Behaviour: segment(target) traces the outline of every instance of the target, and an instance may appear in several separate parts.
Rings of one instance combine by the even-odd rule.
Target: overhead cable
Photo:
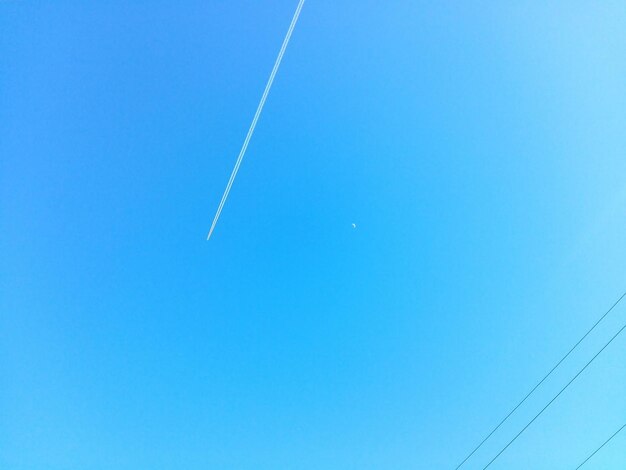
[[[626,291],[619,298],[593,325],[567,352],[549,371],[511,410],[482,440],[457,466],[454,470],[457,470],[479,450],[483,445],[515,412],[554,372],[571,354],[596,328],[626,296]]]
[[[620,428],[610,437],[603,443],[591,454],[574,470],[576,470],[580,469],[582,467],[593,457],[625,428],[626,428],[626,424],[625,424]]]
[[[492,459],[487,465],[483,467],[483,470],[487,469],[495,460],[507,450],[509,446],[515,442],[557,399],[595,360],[626,328],[626,323],[619,330],[585,365],[542,409],[517,433],[515,437],[508,442]]]

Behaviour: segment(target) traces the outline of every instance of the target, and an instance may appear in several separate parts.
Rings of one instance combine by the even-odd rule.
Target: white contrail
[[[238,157],[219,205],[206,240],[209,240],[213,232],[238,171],[256,126],[258,120],[261,114],[271,87],[296,24],[305,0],[300,0],[288,30],[262,96]]]

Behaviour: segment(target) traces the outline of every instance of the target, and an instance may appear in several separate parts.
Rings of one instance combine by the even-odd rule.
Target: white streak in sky
[[[305,0],[300,0],[281,48],[260,101],[248,132],[225,190],[208,234],[207,240],[209,240],[214,230],[222,210],[238,171],[256,126],[258,120],[261,114],[276,74],[278,70],[303,6]]]

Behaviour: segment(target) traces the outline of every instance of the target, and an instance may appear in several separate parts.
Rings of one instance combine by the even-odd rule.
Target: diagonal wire
[[[614,438],[624,429],[626,428],[626,424],[625,424],[620,428],[599,447],[580,464],[575,470],[577,470],[581,468],[605,446]]]
[[[505,452],[507,448],[517,440],[521,435],[523,433],[531,426],[536,419],[540,417],[561,394],[576,380],[613,341],[626,329],[626,323],[621,328],[592,358],[550,401],[540,412],[535,415],[529,423],[524,426],[521,431],[502,448],[498,453],[482,470],[487,469],[501,454]]]
[[[626,296],[626,291],[621,296],[596,322],[571,348],[551,369],[524,397],[486,436],[457,466],[454,470],[457,470],[479,450],[483,445],[510,417],[552,374],[565,360],[585,339],[609,314]]]
[[[290,26],[282,44],[281,48],[269,78],[251,124],[239,154],[234,168],[232,172],[221,200],[207,237],[207,240],[209,240],[214,230],[220,215],[238,171],[262,111],[285,52],[296,24],[305,1],[306,0],[300,0],[291,22]]]

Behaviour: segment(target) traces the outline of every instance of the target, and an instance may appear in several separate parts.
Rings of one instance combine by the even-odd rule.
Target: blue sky
[[[253,1],[50,2],[0,1],[0,467],[10,469],[451,469],[626,289],[626,131],[626,5],[622,2],[531,2],[307,1],[255,135],[211,242],[204,239],[297,2],[293,0]],[[619,338],[491,468],[514,469],[572,469],[626,420],[626,338]],[[480,469],[626,321],[626,305],[620,305],[555,375],[466,466]],[[593,459],[588,468],[621,469],[626,466],[626,435],[621,435]]]

